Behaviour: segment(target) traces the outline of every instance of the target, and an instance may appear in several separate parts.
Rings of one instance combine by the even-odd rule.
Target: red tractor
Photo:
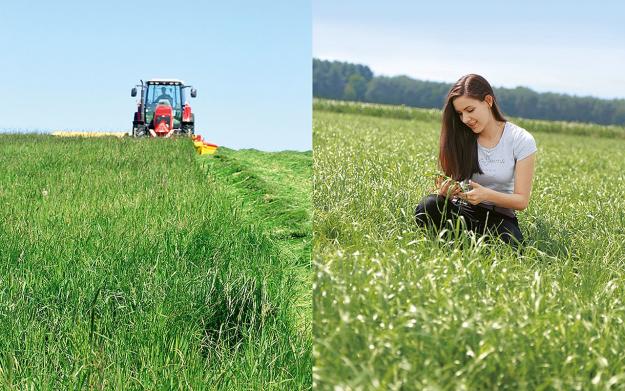
[[[160,137],[169,137],[176,134],[189,135],[194,135],[194,117],[185,95],[186,89],[190,89],[190,97],[195,98],[198,91],[180,80],[168,79],[153,79],[144,83],[141,79],[141,83],[131,90],[131,97],[137,96],[137,88],[140,88],[141,94],[137,109],[134,114],[132,136],[139,137],[145,136]]]

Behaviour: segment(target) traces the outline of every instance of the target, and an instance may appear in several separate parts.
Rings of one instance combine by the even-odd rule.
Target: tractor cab
[[[187,99],[186,90],[190,88],[190,96],[194,98],[198,92],[190,86],[185,85],[183,81],[171,79],[153,79],[136,86],[141,88],[141,95],[133,122],[133,136],[139,136],[150,135],[154,137],[168,137],[174,134],[194,135],[194,117]],[[132,88],[131,94],[134,98],[137,94],[137,88]]]

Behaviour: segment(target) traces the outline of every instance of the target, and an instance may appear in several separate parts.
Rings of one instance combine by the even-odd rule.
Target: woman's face
[[[484,102],[467,96],[458,96],[453,101],[453,106],[461,121],[467,125],[475,134],[480,134],[493,118],[490,104],[492,104],[492,98],[488,95],[487,95]]]

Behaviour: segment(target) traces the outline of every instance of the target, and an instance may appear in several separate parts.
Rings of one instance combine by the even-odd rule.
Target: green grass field
[[[519,214],[520,226],[529,244],[519,252],[499,242],[489,242],[452,226],[453,240],[445,242],[414,224],[413,208],[434,186],[425,173],[436,170],[440,111],[322,101],[316,101],[313,122],[314,168],[314,222],[313,259],[315,274],[313,289],[314,388],[321,390],[549,390],[625,389],[625,201],[625,128],[571,124],[524,121],[523,125],[535,136],[538,146],[535,180],[529,208]]]
[[[311,153],[269,153],[222,149],[213,157],[195,155],[190,139],[161,140],[57,138],[39,135],[1,135],[0,140],[0,372],[0,389],[281,389],[310,389],[312,381],[311,282]]]

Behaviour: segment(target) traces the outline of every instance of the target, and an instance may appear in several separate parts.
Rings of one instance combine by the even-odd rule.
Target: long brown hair
[[[477,135],[467,125],[462,122],[453,105],[453,100],[459,96],[466,96],[484,101],[486,96],[490,95],[493,99],[491,110],[495,119],[499,121],[506,121],[497,104],[492,87],[485,78],[476,74],[468,74],[459,79],[451,88],[447,96],[443,111],[440,139],[439,162],[441,168],[446,175],[460,181],[469,178],[475,173],[483,174],[478,162]]]

